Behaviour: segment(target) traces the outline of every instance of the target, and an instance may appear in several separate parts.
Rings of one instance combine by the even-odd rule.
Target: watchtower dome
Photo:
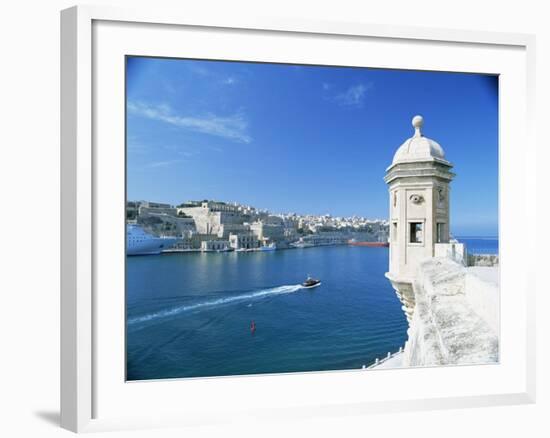
[[[439,161],[451,165],[445,158],[443,148],[435,141],[424,136],[421,131],[424,121],[422,116],[418,115],[412,119],[412,124],[415,130],[414,136],[408,139],[399,147],[394,156],[392,166],[400,163],[424,161]]]
[[[443,148],[435,141],[424,136],[422,132],[423,120],[422,116],[417,115],[412,120],[414,135],[405,141],[396,151],[391,165],[387,168],[384,180],[388,184],[390,203],[390,256],[388,277],[398,293],[406,289],[405,284],[411,284],[419,263],[427,258],[434,257],[436,243],[449,243],[450,217],[449,213],[450,183],[455,175],[451,172],[452,164],[446,160]]]

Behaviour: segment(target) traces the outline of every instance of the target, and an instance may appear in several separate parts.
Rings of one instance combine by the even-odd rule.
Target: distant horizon
[[[411,118],[416,114],[424,115],[424,134],[440,143],[457,176],[451,184],[451,230],[455,235],[498,236],[498,78],[489,75],[357,68],[133,57],[127,57],[127,198],[178,205],[182,199],[213,199],[240,203],[279,214],[292,213],[319,216],[329,214],[334,217],[359,217],[388,220],[388,192],[383,177],[397,148],[412,135]]]

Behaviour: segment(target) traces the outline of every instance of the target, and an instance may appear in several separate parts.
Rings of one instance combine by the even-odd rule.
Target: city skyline
[[[306,212],[294,211],[276,211],[267,207],[253,205],[249,203],[230,200],[210,199],[202,198],[200,199],[187,199],[180,202],[173,203],[167,202],[160,202],[156,200],[146,199],[128,199],[127,203],[143,203],[165,204],[176,208],[185,203],[198,202],[206,202],[225,203],[225,204],[252,208],[260,212],[264,212],[274,216],[286,216],[288,215],[320,217],[325,216],[329,216],[333,218],[350,218],[354,217],[366,219],[389,221],[388,219],[383,217],[379,217],[363,216],[358,214],[344,215],[337,215],[327,212],[320,214],[314,214]]]
[[[147,200],[177,204],[190,199],[211,199],[241,202],[281,214],[288,212],[321,216],[327,214],[337,217],[357,216],[384,219],[388,217],[387,189],[382,178],[397,147],[414,133],[409,121],[414,114],[422,114],[426,122],[424,132],[442,145],[457,174],[451,193],[451,227],[455,235],[497,235],[498,228],[498,79],[490,76],[467,74],[285,65],[130,57],[127,63],[127,200]]]

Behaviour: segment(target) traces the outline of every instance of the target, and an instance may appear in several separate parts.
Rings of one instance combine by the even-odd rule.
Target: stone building
[[[218,251],[226,251],[230,250],[230,245],[229,241],[223,240],[206,240],[201,242],[201,251],[205,252]]]
[[[228,235],[223,229],[222,225],[229,224],[242,224],[245,218],[243,216],[235,206],[219,202],[206,201],[198,205],[178,207],[177,214],[184,214],[193,218],[198,233],[203,234],[212,234],[216,235],[223,234]]]
[[[139,203],[138,212],[139,216],[155,215],[159,215],[163,214],[166,215],[175,216],[177,212],[177,209],[169,204],[152,202],[148,201],[140,201]]]
[[[247,234],[250,232],[250,228],[248,224],[240,223],[221,223],[217,228],[217,232],[216,234],[218,238],[228,239],[231,234]]]
[[[238,206],[224,202],[216,201],[204,201],[200,204],[203,209],[207,209],[213,212],[230,212],[235,213],[239,211]]]
[[[264,243],[271,242],[280,242],[285,240],[285,226],[281,223],[267,223],[263,221],[257,221],[250,224],[250,229],[260,241]]]
[[[251,231],[243,233],[233,234],[229,234],[229,239],[230,247],[234,249],[254,249],[259,247],[260,243],[257,237]]]
[[[449,243],[450,215],[449,207],[450,195],[450,183],[454,176],[451,163],[446,160],[443,148],[435,141],[424,136],[422,132],[423,120],[422,116],[415,116],[412,121],[414,135],[403,143],[396,152],[391,165],[387,168],[384,180],[388,184],[390,205],[390,244],[389,271],[386,275],[404,302],[410,319],[413,306],[412,291],[412,284],[416,270],[421,262],[435,256],[436,244]]]

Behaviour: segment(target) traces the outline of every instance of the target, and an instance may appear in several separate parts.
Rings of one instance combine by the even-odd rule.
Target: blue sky
[[[423,133],[441,144],[457,175],[451,186],[451,228],[455,235],[497,235],[498,224],[498,81],[496,77],[468,74],[337,67],[305,66],[129,57],[127,63],[127,199],[148,200],[175,204],[194,199],[214,199],[249,204],[272,211],[386,218],[388,214],[388,195],[383,176],[396,150],[413,132],[410,119],[417,113],[424,117]]]

